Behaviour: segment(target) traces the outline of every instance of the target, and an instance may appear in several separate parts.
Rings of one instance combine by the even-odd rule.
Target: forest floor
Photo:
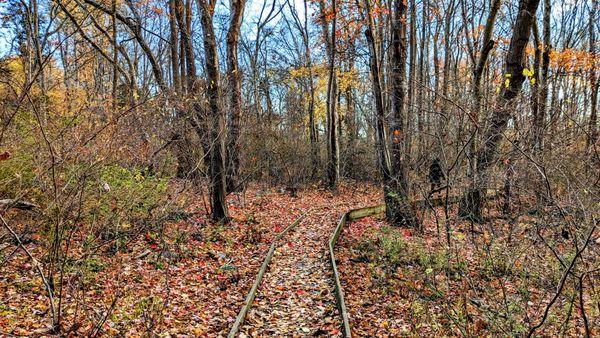
[[[264,336],[270,330],[281,333],[298,329],[299,336],[322,332],[326,335],[335,335],[340,325],[333,299],[325,245],[337,220],[346,209],[381,203],[380,188],[362,185],[343,185],[335,195],[323,190],[309,189],[299,192],[297,198],[273,188],[253,187],[228,198],[232,221],[226,225],[212,225],[203,211],[205,203],[196,195],[184,214],[176,215],[160,227],[144,228],[144,232],[129,237],[115,248],[114,241],[90,250],[85,244],[92,230],[83,225],[71,235],[64,267],[61,311],[64,335],[85,336],[96,334],[114,336],[161,335],[190,335],[202,337],[221,337],[227,335],[274,237],[303,213],[308,214],[277,250],[265,277],[244,331],[250,335]],[[0,335],[47,335],[50,328],[50,307],[43,283],[30,259],[6,235],[0,241]],[[51,244],[39,234],[27,228],[27,217],[6,213],[5,217],[18,232],[23,234],[27,249],[43,263]],[[277,295],[283,296],[276,311],[266,312]]]
[[[532,327],[541,322],[544,310],[556,293],[565,266],[574,255],[573,237],[563,238],[560,227],[546,225],[543,219],[526,213],[507,220],[500,217],[492,217],[481,224],[450,220],[450,246],[448,250],[441,207],[435,213],[431,209],[420,214],[424,228],[422,234],[403,227],[391,227],[380,217],[366,218],[347,224],[336,247],[336,255],[352,332],[355,336],[366,337],[423,336],[503,336],[526,335]],[[600,235],[591,237],[586,255],[585,269],[575,269],[572,276],[583,275],[584,285],[582,293],[577,278],[568,278],[562,292],[536,335],[547,336],[586,336],[586,321],[590,337],[600,333],[600,286],[595,275],[584,271],[593,271],[600,266]],[[586,225],[580,223],[578,243],[580,249],[585,241]],[[456,214],[456,210],[450,209],[450,215]],[[493,216],[497,216],[493,210],[487,210]],[[562,259],[563,264],[556,259],[556,255]]]
[[[341,186],[335,194],[316,188],[301,190],[296,198],[277,189],[255,186],[227,198],[232,218],[227,225],[212,224],[207,218],[201,194],[193,194],[186,210],[172,215],[161,226],[143,227],[137,233],[131,229],[121,240],[105,240],[84,224],[75,227],[65,245],[62,274],[61,311],[63,336],[174,336],[223,337],[228,334],[275,236],[303,214],[303,220],[280,240],[239,337],[291,336],[340,336],[341,322],[336,306],[326,244],[340,216],[350,209],[380,204],[382,199],[380,187],[348,184]],[[566,263],[573,257],[573,240],[562,237],[560,228],[535,215],[525,212],[510,219],[491,217],[481,225],[455,221],[451,207],[447,224],[442,209],[419,211],[424,231],[390,226],[381,218],[372,217],[348,223],[336,247],[336,256],[353,335],[361,337],[427,336],[500,336],[524,334],[541,319],[541,314],[555,293]],[[49,334],[50,312],[47,294],[33,263],[7,235],[0,233],[0,335],[44,336]],[[600,332],[600,289],[595,272],[600,265],[600,237],[594,234],[585,253],[585,266],[572,271],[572,276],[583,275],[583,293],[575,277],[569,279],[538,333],[548,335],[585,336],[585,321],[592,336]],[[26,247],[47,269],[46,256],[51,246],[43,230],[28,228],[27,212],[15,216],[12,211],[3,215],[23,237]],[[576,220],[578,237],[581,246],[586,225]],[[495,216],[493,209],[486,211],[488,216]],[[103,244],[90,248],[89,242]]]
[[[241,331],[240,337],[293,336],[341,336],[339,315],[332,290],[332,278],[328,252],[326,244],[339,216],[338,205],[332,205],[326,200],[322,202],[317,202],[315,207],[306,210],[307,215],[296,228],[283,239],[281,245],[277,247],[252,308]]]

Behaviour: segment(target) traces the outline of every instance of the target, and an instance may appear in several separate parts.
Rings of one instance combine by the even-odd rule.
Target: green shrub
[[[507,247],[499,244],[493,243],[489,248],[489,250],[484,258],[484,271],[487,276],[495,276],[499,277],[509,275],[513,272],[513,265],[509,255],[513,252]]]
[[[104,223],[117,222],[124,225],[130,225],[135,222],[140,220],[149,218],[152,212],[162,201],[166,194],[167,186],[167,179],[149,175],[144,175],[141,170],[134,168],[126,168],[119,165],[109,165],[101,168],[98,181],[95,182],[98,198],[94,201],[91,214],[93,218]]]
[[[429,249],[424,244],[421,239],[414,237],[407,238],[400,232],[395,229],[385,229],[380,239],[383,256],[389,264],[394,265],[410,264],[420,266],[430,273],[434,269],[443,269],[447,264],[445,253],[441,250]]]
[[[393,265],[397,265],[409,263],[407,248],[407,244],[401,236],[393,231],[385,230],[381,237],[381,247],[383,252],[383,256],[389,263]]]
[[[34,157],[32,153],[17,152],[12,154],[9,158],[0,162],[0,194],[1,198],[16,198],[24,190],[32,188],[35,176],[34,169]]]

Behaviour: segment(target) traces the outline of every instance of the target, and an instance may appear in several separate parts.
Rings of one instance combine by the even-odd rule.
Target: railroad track
[[[342,336],[340,317],[336,312],[336,300],[331,284],[331,267],[328,262],[328,253],[326,241],[336,224],[332,214],[340,205],[323,204],[309,209],[274,238],[252,285],[229,333],[228,337],[261,336],[277,335],[282,336],[304,336],[324,334],[331,336]]]
[[[333,231],[327,244],[327,251],[329,269],[321,269],[322,277],[330,271],[331,275],[327,288],[331,289],[331,282],[333,285],[334,301],[337,306],[339,325],[341,335],[345,337],[351,337],[351,330],[347,311],[345,305],[344,296],[338,272],[334,249],[343,229],[349,222],[375,215],[385,212],[385,205],[378,205],[361,208],[352,209],[342,214]],[[266,256],[258,272],[255,280],[243,304],[229,333],[228,337],[232,338],[241,333],[247,317],[260,290],[265,275],[269,269],[269,265],[278,247],[282,244],[282,240],[304,221],[308,218],[312,218],[312,222],[306,226],[315,228],[315,221],[314,217],[318,215],[320,211],[326,208],[334,208],[337,206],[333,206],[315,207],[304,213],[293,222],[275,237],[270,246]],[[444,198],[437,199],[419,200],[414,202],[415,206],[422,208],[437,206]],[[298,332],[288,332],[290,336],[308,336],[310,333],[321,332],[309,327],[300,327]],[[288,294],[279,292],[279,296],[286,297],[290,295]],[[312,250],[319,251],[313,244]],[[288,241],[288,245],[292,246],[295,244]],[[301,246],[307,243],[294,243]],[[270,308],[264,311],[268,312],[273,309]],[[296,236],[297,241],[301,236]],[[449,203],[457,202],[453,200]],[[326,220],[325,223],[332,222]],[[303,235],[307,239],[306,234]],[[297,328],[289,328],[293,330]]]
[[[240,310],[232,327],[228,335],[229,338],[235,337],[239,332],[252,306],[252,304],[255,298],[269,264],[271,261],[276,248],[281,239],[291,230],[297,226],[302,220],[307,215],[303,213],[293,222],[276,236],[272,242],[265,258],[250,290],[246,297],[244,304]]]

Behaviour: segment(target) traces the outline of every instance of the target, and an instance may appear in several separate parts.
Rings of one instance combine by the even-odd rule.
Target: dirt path
[[[340,336],[340,320],[336,306],[331,281],[331,274],[326,243],[336,223],[335,214],[329,210],[308,212],[304,220],[290,233],[282,241],[277,248],[245,323],[240,330],[240,337],[254,337],[277,336],[294,337],[317,336],[332,337]]]

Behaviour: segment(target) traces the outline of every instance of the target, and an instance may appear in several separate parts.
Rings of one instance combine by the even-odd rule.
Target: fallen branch
[[[38,207],[37,205],[26,201],[15,199],[4,199],[0,200],[0,208],[5,209],[11,209],[11,208],[23,210],[30,210]]]

